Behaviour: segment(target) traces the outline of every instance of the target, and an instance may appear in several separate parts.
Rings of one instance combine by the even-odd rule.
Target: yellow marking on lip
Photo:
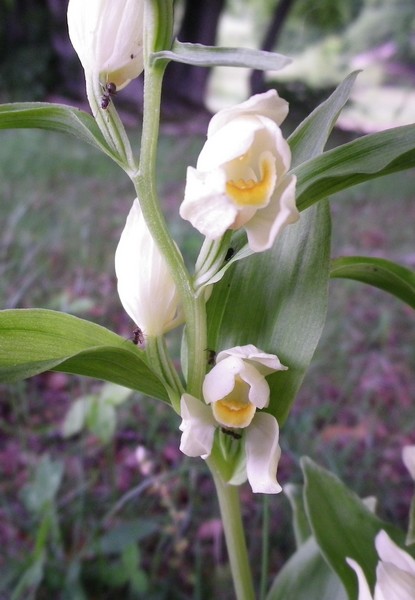
[[[275,185],[276,176],[275,171],[275,167],[269,154],[267,156],[263,156],[261,161],[260,168],[261,178],[257,181],[251,178],[247,179],[240,178],[237,181],[231,180],[226,183],[226,194],[234,201],[236,205],[243,207],[248,206],[261,208],[266,205],[271,195]]]
[[[235,380],[235,385],[232,391],[222,399],[217,401],[212,404],[212,408],[215,419],[222,425],[226,427],[237,428],[243,428],[248,426],[251,422],[257,408],[249,401],[248,396],[250,386],[238,377]]]

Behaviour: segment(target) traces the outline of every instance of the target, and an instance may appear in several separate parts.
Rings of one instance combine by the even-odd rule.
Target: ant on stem
[[[103,93],[102,97],[101,98],[101,109],[106,110],[111,102],[111,98],[116,95],[117,91],[117,88],[115,83],[111,82],[108,82],[104,85],[106,86],[102,85]]]

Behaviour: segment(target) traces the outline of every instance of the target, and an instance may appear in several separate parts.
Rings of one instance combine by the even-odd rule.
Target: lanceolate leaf
[[[292,168],[322,153],[328,138],[337,120],[339,114],[349,97],[356,78],[358,74],[358,70],[347,76],[340,84],[327,100],[321,104],[303,121],[291,135],[288,140],[292,151]]]
[[[316,348],[325,321],[327,298],[330,234],[330,221],[326,203],[322,204],[303,214],[299,222],[286,228],[271,250],[251,256],[232,265],[221,281],[216,284],[208,304],[208,348],[217,351],[237,345],[252,344],[265,351],[277,354],[283,364],[289,367],[287,371],[275,373],[267,378],[271,389],[271,399],[269,410],[282,423],[286,417]]]
[[[295,553],[284,566],[275,579],[265,600],[346,600],[347,596],[338,577],[327,564],[323,558],[315,539],[311,536]]]
[[[415,166],[415,125],[408,125],[365,136],[329,151],[296,167],[293,171],[298,177],[297,192],[297,207],[302,210],[327,197],[341,190],[378,177],[402,170],[408,169]]]
[[[330,276],[333,278],[344,278],[356,280],[373,286],[388,292],[406,303],[413,308],[415,308],[415,272],[407,268],[386,259],[355,256],[357,257],[344,257],[333,260],[331,267]]]
[[[73,135],[81,140],[90,144],[105,153],[117,162],[117,158],[111,150],[92,116],[76,108],[64,105],[38,102],[40,103],[16,103],[0,105],[0,129],[33,128],[37,128],[56,131]]]
[[[0,310],[0,382],[11,382],[26,378],[48,370],[57,370],[106,380],[163,400],[168,400],[168,394],[163,384],[143,360],[142,353],[131,342],[100,326],[85,320],[63,313],[41,309]]]
[[[375,572],[378,559],[374,543],[376,534],[383,528],[397,544],[404,548],[404,533],[380,519],[368,509],[366,505],[335,476],[317,465],[308,458],[303,458],[302,465],[305,480],[304,499],[307,513],[314,536],[324,557],[340,578],[348,593],[350,600],[357,598],[357,582],[356,575],[346,562],[346,557],[352,558],[361,566],[372,589],[375,582]]]
[[[172,60],[177,62],[189,64],[197,66],[228,66],[241,67],[262,70],[279,70],[291,62],[290,58],[280,54],[247,48],[225,48],[206,46],[200,44],[182,43],[176,40],[171,51],[160,51],[152,55],[152,60]]]

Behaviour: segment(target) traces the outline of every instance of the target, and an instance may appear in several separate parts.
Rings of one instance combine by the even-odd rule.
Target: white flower
[[[143,71],[143,16],[144,4],[143,0],[69,0],[67,16],[70,40],[79,57],[85,72],[95,75],[104,83],[110,82],[115,84],[118,90],[126,86],[132,79],[137,77]]]
[[[118,281],[118,292],[125,310],[131,318],[140,328],[146,336],[159,336],[178,325],[181,321],[181,314],[179,308],[179,299],[176,286],[171,275],[167,264],[154,241],[147,227],[137,199],[135,199],[129,214],[115,254],[115,268]]]
[[[219,112],[212,118],[208,129],[207,140],[199,156],[196,169],[188,167],[184,200],[180,208],[180,214],[205,236],[213,240],[220,238],[229,229],[236,230],[244,227],[247,233],[249,246],[253,252],[263,251],[271,247],[277,235],[285,226],[298,220],[299,216],[295,203],[295,191],[296,177],[286,175],[291,163],[291,152],[288,144],[283,137],[279,126],[288,113],[288,103],[279,97],[274,89],[265,93],[256,95],[245,102]]]
[[[348,563],[354,570],[358,578],[359,588],[359,593],[358,600],[415,600],[415,561],[411,556],[396,545],[391,539],[386,532],[382,530],[377,535],[375,539],[375,544],[380,560],[378,563],[376,571],[376,582],[374,596],[371,595],[370,589],[362,569],[357,562],[350,558],[346,559]]]
[[[413,480],[415,481],[415,445],[408,445],[403,448],[402,453],[402,457],[404,464],[408,470]]]
[[[212,450],[216,429],[244,444],[246,463],[246,475],[254,492],[277,493],[282,490],[276,478],[277,467],[281,452],[278,442],[279,430],[277,420],[270,414],[257,411],[268,406],[270,391],[265,376],[273,372],[286,369],[275,355],[264,353],[251,344],[229,349],[218,354],[215,367],[205,376],[203,387],[203,395],[205,403],[187,393],[183,395],[181,401],[181,410],[182,422],[180,428],[183,433],[180,446],[181,451],[189,456],[200,456],[207,459]]]

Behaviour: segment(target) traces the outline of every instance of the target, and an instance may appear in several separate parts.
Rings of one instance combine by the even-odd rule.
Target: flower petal
[[[278,370],[287,370],[287,367],[281,364],[281,363],[276,355],[266,353],[251,344],[242,346],[238,346],[219,352],[216,358],[216,365],[229,356],[232,356],[246,360],[253,364],[261,374],[266,375]]]
[[[227,360],[215,365],[211,371],[205,376],[203,384],[203,396],[207,404],[220,400],[231,393],[235,385],[235,379],[244,368],[244,364],[242,360],[236,357],[232,357]]]
[[[415,575],[412,575],[393,564],[381,561],[378,565],[376,571],[376,581],[374,600],[415,600]]]
[[[188,394],[183,394],[181,401],[181,412],[182,422],[180,426],[182,433],[180,445],[180,450],[185,454],[192,457],[199,456],[206,458],[210,455],[213,445],[216,423],[212,415],[211,409],[198,399]]]
[[[379,556],[382,561],[394,564],[397,567],[403,571],[409,573],[415,577],[415,560],[407,553],[398,546],[389,536],[386,532],[382,530],[377,535],[375,541],[375,545]]]
[[[264,93],[255,95],[244,102],[232,107],[226,108],[220,111],[211,119],[208,130],[208,137],[214,134],[219,129],[225,126],[231,120],[241,115],[257,114],[259,113],[267,117],[279,125],[281,124],[288,114],[288,103],[278,96],[277,90],[272,89]]]
[[[259,119],[254,117],[246,117],[242,116],[229,122],[206,141],[199,155],[197,163],[197,169],[201,171],[210,171],[222,166],[245,154],[251,146],[255,138],[255,134],[260,130],[263,129],[263,125]]]
[[[253,492],[258,493],[279,493],[282,489],[276,478],[277,468],[281,452],[278,442],[279,436],[279,429],[277,420],[272,415],[265,413],[257,413],[254,418],[251,424],[246,431],[245,443],[246,455],[246,464],[247,476]]]
[[[203,385],[203,394],[204,398],[207,403],[213,403],[221,400],[230,394],[235,387],[236,383],[236,377],[247,383],[249,387],[248,395],[249,401],[257,408],[261,409],[268,405],[269,399],[269,386],[261,372],[253,365],[235,356],[229,356],[217,364],[205,377]]]
[[[359,564],[354,560],[348,557],[347,556],[346,561],[349,565],[355,572],[357,576],[358,580],[359,590],[358,600],[374,600],[371,594],[370,589],[363,571]]]
[[[225,172],[219,169],[206,173],[197,170],[189,166],[187,172],[185,195],[184,199],[180,207],[180,216],[184,219],[188,220],[195,228],[208,238],[213,240],[222,236],[227,229],[231,227],[237,214],[237,209],[234,204],[230,201],[226,194],[226,177]]]
[[[261,252],[271,248],[278,234],[284,229],[286,225],[295,223],[299,219],[299,215],[295,201],[295,197],[296,177],[292,176],[283,179],[283,184],[276,189],[272,199],[266,207],[257,211],[253,217],[245,226],[247,233],[249,246],[253,252]]]

